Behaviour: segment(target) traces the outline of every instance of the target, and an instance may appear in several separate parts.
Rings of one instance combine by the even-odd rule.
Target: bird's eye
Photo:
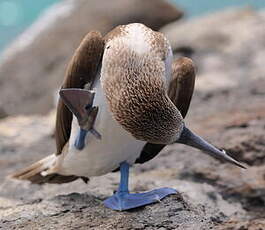
[[[111,48],[110,47],[110,45],[105,48],[107,49]]]

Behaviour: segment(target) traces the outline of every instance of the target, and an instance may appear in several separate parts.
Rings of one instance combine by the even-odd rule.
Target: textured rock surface
[[[227,164],[220,163],[198,151],[182,145],[169,146],[155,159],[143,165],[137,165],[132,169],[131,186],[132,191],[141,191],[163,186],[178,188],[179,194],[167,198],[160,203],[129,212],[114,212],[103,207],[102,200],[113,192],[117,188],[118,174],[114,173],[102,177],[94,178],[87,185],[80,181],[62,185],[50,185],[38,186],[24,182],[5,179],[7,174],[32,162],[54,151],[53,128],[55,113],[51,112],[48,116],[30,116],[8,117],[0,121],[0,159],[1,169],[0,182],[0,228],[7,229],[158,229],[195,229],[258,230],[265,229],[265,154],[265,115],[264,98],[265,73],[261,63],[265,60],[264,54],[265,48],[264,13],[259,14],[248,10],[240,10],[222,13],[162,29],[168,34],[178,54],[178,46],[188,48],[193,51],[193,57],[198,66],[198,73],[196,89],[186,123],[192,129],[213,143],[227,150],[238,159],[245,162],[250,166],[246,171]],[[189,43],[180,43],[185,40]]]
[[[248,8],[240,10],[229,10],[225,12],[221,12],[194,20],[185,22],[174,22],[162,28],[161,31],[166,34],[171,43],[174,51],[179,51],[181,46],[194,52],[192,56],[198,67],[199,75],[202,76],[196,83],[196,88],[211,92],[217,89],[227,90],[236,87],[240,84],[249,84],[248,79],[250,78],[255,79],[264,77],[265,73],[263,66],[265,57],[264,44],[264,40],[265,32],[264,28],[265,22],[265,13],[258,13]],[[264,87],[260,87],[252,91],[252,93],[260,94],[264,94]]]
[[[66,65],[75,50],[86,33],[92,30],[99,30],[102,34],[106,34],[114,27],[121,24],[125,24],[133,22],[142,22],[154,29],[158,29],[162,26],[179,18],[182,16],[182,12],[163,0],[114,0],[110,1],[98,0],[65,0],[54,7],[48,12],[17,40],[11,46],[2,57],[0,61],[0,118],[1,116],[1,110],[10,115],[21,113],[25,114],[38,113],[46,113],[53,107],[54,101],[54,90],[59,88],[63,78]]]

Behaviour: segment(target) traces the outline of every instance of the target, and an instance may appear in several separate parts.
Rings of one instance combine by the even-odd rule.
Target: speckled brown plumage
[[[114,84],[110,82],[105,85],[109,90],[106,90],[106,95],[112,95],[112,96],[107,96],[108,102],[109,100],[111,110],[116,120],[137,139],[147,141],[153,143],[168,143],[173,142],[176,132],[176,129],[180,128],[181,116],[180,114],[165,94],[163,87],[158,84],[155,86],[144,77],[137,80],[126,79],[128,84]],[[111,87],[115,93],[109,92]],[[117,99],[112,100],[113,95]]]
[[[168,144],[173,142],[177,137],[176,135],[181,132],[183,125],[181,114],[168,97],[165,77],[166,73],[164,61],[169,51],[169,46],[168,42],[162,34],[155,32],[143,26],[141,30],[143,37],[147,41],[139,41],[146,42],[148,47],[148,52],[143,52],[139,49],[138,51],[127,45],[126,42],[128,32],[120,33],[119,38],[115,40],[115,36],[111,41],[106,43],[104,67],[102,71],[101,81],[114,118],[128,131],[137,139],[155,143]],[[144,49],[146,45],[142,44]]]
[[[126,25],[120,25],[116,27],[104,36],[104,40],[105,42],[106,43],[111,40],[118,37],[125,36],[123,35],[127,34],[126,29],[125,31]],[[107,46],[104,48],[108,48]]]

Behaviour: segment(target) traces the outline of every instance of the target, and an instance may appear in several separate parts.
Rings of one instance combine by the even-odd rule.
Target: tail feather
[[[57,173],[53,173],[46,175],[45,176],[45,172],[53,166],[56,160],[56,156],[55,155],[51,155],[31,165],[30,166],[18,171],[11,175],[10,174],[10,178],[12,178],[22,180],[28,180],[35,184],[54,183],[58,184],[71,182],[79,178],[78,176],[70,175],[61,175]],[[88,181],[88,178],[80,177],[85,183],[86,182]]]
[[[23,169],[18,171],[12,175],[10,176],[13,178],[19,179],[22,180],[30,180],[35,176],[39,174],[40,176],[42,171],[43,172],[47,170],[52,164],[55,160],[54,155],[51,155]]]

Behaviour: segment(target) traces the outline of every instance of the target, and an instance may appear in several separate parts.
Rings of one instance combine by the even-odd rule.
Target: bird
[[[65,77],[60,90],[57,108],[55,131],[56,152],[24,169],[15,172],[11,177],[16,179],[27,180],[37,184],[52,183],[67,183],[80,178],[87,183],[90,177],[99,176],[116,171],[120,171],[120,182],[117,191],[103,202],[107,208],[120,211],[136,208],[157,202],[169,195],[177,193],[173,188],[160,188],[141,193],[130,193],[128,184],[129,174],[129,168],[138,163],[142,164],[156,157],[166,145],[177,143],[188,145],[198,149],[205,153],[222,161],[226,161],[242,168],[246,167],[231,157],[224,151],[212,145],[186,127],[184,119],[188,111],[194,90],[196,67],[191,58],[183,57],[173,60],[173,53],[169,42],[165,35],[139,23],[130,24],[117,26],[103,37],[99,31],[91,31],[84,37],[79,46],[75,51],[67,67]]]

